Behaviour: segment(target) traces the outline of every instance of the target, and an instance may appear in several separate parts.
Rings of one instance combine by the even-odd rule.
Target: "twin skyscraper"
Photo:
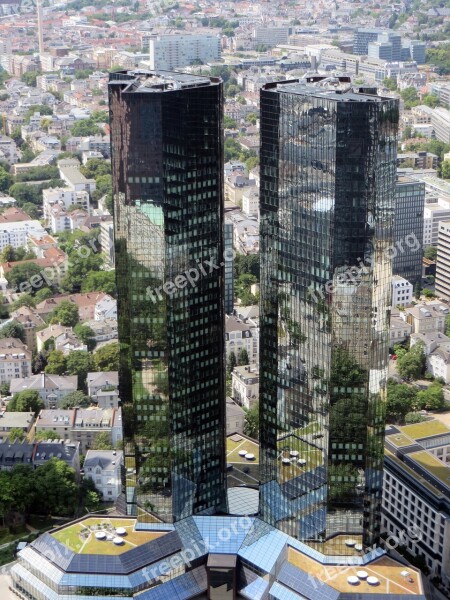
[[[261,89],[260,122],[260,214],[261,258],[260,353],[260,519],[326,555],[343,555],[350,538],[363,549],[378,542],[380,527],[391,277],[391,258],[387,249],[392,245],[398,117],[398,100],[378,96],[375,89],[353,88],[349,79],[316,77],[267,84]],[[112,73],[109,81],[120,358],[120,395],[123,402],[126,499],[128,513],[172,523],[191,515],[227,514],[225,427],[224,268],[230,258],[224,248],[223,167],[223,91],[220,79],[176,73],[132,71]]]

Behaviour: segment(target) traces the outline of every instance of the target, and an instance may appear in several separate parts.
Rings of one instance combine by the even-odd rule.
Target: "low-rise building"
[[[11,382],[10,389],[10,393],[13,394],[26,390],[33,390],[38,392],[40,397],[44,401],[46,408],[51,409],[57,408],[66,395],[77,390],[77,376],[64,376],[42,373],[28,377],[16,379]]]
[[[33,351],[36,350],[36,329],[46,323],[43,320],[34,309],[27,306],[23,306],[11,312],[10,315],[14,320],[23,326],[25,333],[25,342],[29,350]]]
[[[415,539],[405,539],[407,551],[414,556],[422,556],[432,576],[439,577],[450,589],[450,428],[438,420],[430,421],[403,427],[389,426],[386,431],[383,492],[382,501],[382,528],[389,534],[403,540],[402,532],[414,529],[416,534]]]
[[[401,317],[399,313],[393,312],[392,311],[390,321],[390,347],[393,348],[395,344],[401,343],[405,341],[411,336],[412,326],[408,323]]]
[[[21,340],[14,338],[5,338],[0,340],[0,384],[5,383],[10,383],[12,380],[27,377],[31,374],[31,363],[32,353]]]
[[[233,399],[226,397],[226,432],[227,436],[236,433],[243,434],[245,421],[245,413],[242,407],[237,404]]]
[[[92,480],[96,488],[101,494],[104,501],[110,501],[115,502],[121,491],[122,484],[121,479],[121,472],[123,464],[123,452],[114,450],[88,450],[86,456],[83,467],[84,471],[84,478]]]
[[[225,332],[226,352],[227,360],[233,351],[237,359],[241,349],[245,349],[247,352],[250,365],[251,364],[258,362],[259,354],[259,341],[255,328],[232,315],[226,315],[225,320]]]
[[[247,409],[253,408],[259,402],[259,369],[254,366],[246,365],[248,366],[238,366],[233,369],[232,374],[232,399],[241,406]]]
[[[45,464],[53,458],[63,460],[76,471],[77,477],[79,476],[80,466],[79,453],[79,444],[70,441],[58,440],[38,442],[30,443],[26,441],[13,443],[5,442],[0,444],[0,470],[11,470],[18,465],[28,465],[34,468]]]
[[[27,436],[34,423],[34,412],[11,412],[5,411],[0,413],[0,443],[7,441],[12,429],[14,430],[20,429],[26,437]]]
[[[101,433],[107,433],[112,445],[116,446],[118,442],[122,439],[122,422],[121,409],[109,408],[105,409],[99,408],[76,408],[64,410],[60,409],[50,410],[45,409],[41,411],[36,422],[36,433],[43,431],[56,431],[61,439],[70,440],[74,442],[80,442],[80,450],[84,455],[89,448],[90,449],[97,436]]]
[[[414,295],[413,285],[405,279],[395,274],[392,278],[392,307],[401,306],[408,306],[412,302]]]
[[[449,313],[449,308],[446,306],[438,302],[432,302],[425,304],[419,304],[413,307],[406,308],[403,314],[406,320],[412,327],[412,333],[444,332],[446,319]]]
[[[119,385],[118,378],[118,371],[113,371],[109,372],[88,372],[87,379],[88,393],[93,399],[98,391],[107,388],[111,388],[117,390]]]
[[[48,299],[40,303],[36,306],[37,313],[44,319],[59,306],[62,301],[68,301],[77,305],[79,312],[80,321],[100,320],[95,317],[108,318],[117,318],[117,303],[109,295],[102,292],[92,292],[86,293],[56,296]]]

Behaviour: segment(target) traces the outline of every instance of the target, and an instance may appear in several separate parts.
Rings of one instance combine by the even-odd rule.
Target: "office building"
[[[220,37],[212,35],[199,35],[176,34],[172,35],[162,35],[149,39],[149,66],[151,70],[170,70],[195,64],[204,64],[219,60],[221,56],[221,42]]]
[[[118,297],[118,323],[120,346],[119,390],[124,412],[124,459],[127,470],[127,492],[128,512],[135,515],[137,502],[168,523],[193,514],[213,511],[223,506],[225,499],[224,433],[225,429],[223,267],[224,260],[223,219],[223,167],[222,116],[223,94],[221,80],[175,73],[124,71],[109,76],[115,230],[115,251]]]
[[[398,176],[395,191],[394,236],[394,244],[392,252],[392,273],[406,279],[414,286],[421,284],[422,270],[422,248],[424,224],[425,184],[414,180],[406,176]]]
[[[382,529],[388,534],[395,536],[402,540],[408,552],[415,557],[421,557],[431,576],[440,578],[450,591],[450,428],[438,419],[402,427],[390,425],[387,431],[385,449]],[[414,532],[416,540],[404,538],[407,531]]]
[[[426,248],[429,246],[437,246],[438,242],[439,226],[440,222],[450,219],[450,202],[444,198],[437,198],[437,201],[433,202],[427,202],[424,206],[424,222],[423,247]]]
[[[450,143],[450,111],[443,107],[439,107],[434,109],[431,115],[431,124],[432,124],[436,139],[448,144]]]
[[[271,48],[280,44],[288,44],[290,31],[289,27],[277,27],[265,26],[263,27],[256,27],[253,32],[253,37],[256,45],[263,45],[269,48]]]
[[[233,231],[233,222],[227,219],[224,221],[224,246],[227,258],[224,267],[224,292],[225,296],[224,301],[224,309],[226,314],[231,315],[234,307],[234,276],[233,243],[234,236]]]
[[[324,554],[343,555],[349,550],[345,542],[350,538],[361,548],[376,544],[380,534],[385,390],[389,340],[389,309],[391,301],[391,260],[389,250],[392,246],[398,117],[398,101],[375,95],[373,89],[354,91],[347,77],[331,83],[319,76],[297,81],[268,84],[261,90],[261,176],[260,199],[261,237],[260,393],[261,411],[261,460],[260,508],[262,519]]]
[[[450,221],[443,221],[439,223],[439,227],[436,264],[436,271],[435,290],[437,296],[446,300],[450,300]]]
[[[389,58],[385,60],[397,62],[401,60],[401,36],[392,31],[375,28],[359,28],[354,32],[353,49],[353,54],[358,55],[366,55],[373,56],[377,58],[385,58],[384,54],[387,49]],[[376,56],[376,54],[370,54],[369,49],[374,49],[373,43],[379,43],[383,45],[382,56]]]

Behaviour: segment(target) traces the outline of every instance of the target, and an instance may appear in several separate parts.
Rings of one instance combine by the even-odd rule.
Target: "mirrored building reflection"
[[[223,261],[223,201],[222,82],[218,79],[179,74],[142,71],[111,73],[109,86],[113,179],[116,264],[120,353],[120,396],[123,402],[126,497],[128,514],[137,514],[140,506],[151,521],[152,515],[168,523],[195,514],[212,513],[225,502],[225,449]]]
[[[377,96],[375,90],[352,89],[348,79],[316,78],[269,84],[261,89],[261,345],[260,349],[261,431],[261,512],[264,520],[325,554],[342,555],[377,542],[380,530],[385,402],[385,386],[387,373],[391,267],[389,248],[392,243],[396,164],[398,101]]]

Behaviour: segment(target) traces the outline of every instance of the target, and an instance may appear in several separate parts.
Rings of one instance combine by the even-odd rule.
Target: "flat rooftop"
[[[447,433],[450,433],[450,428],[446,426],[443,422],[435,419],[430,421],[404,426],[399,429],[405,435],[415,440],[431,437]]]
[[[420,451],[409,454],[409,458],[415,463],[430,474],[445,486],[450,489],[450,468],[443,462],[429,452],[425,451]]]
[[[110,73],[109,85],[122,84],[128,80],[129,84],[124,91],[137,93],[148,92],[158,93],[183,89],[216,85],[222,82],[220,78],[208,77],[168,71],[155,71],[149,70],[138,69],[134,70],[119,71],[115,73]]]
[[[341,593],[353,593],[356,597],[360,598],[367,594],[402,595],[422,595],[423,591],[419,571],[410,566],[406,567],[388,557],[384,556],[363,566],[336,565],[328,566],[319,563],[290,547],[288,551],[288,561],[295,566],[317,578]],[[379,582],[375,585],[371,585],[365,580],[357,577],[357,572],[365,571],[368,577],[375,577]],[[353,584],[348,582],[348,578],[353,576],[357,578],[359,583]],[[408,576],[400,575],[404,571],[408,572]]]
[[[78,554],[113,555],[117,556],[147,542],[152,541],[166,534],[166,531],[135,531],[136,519],[114,518],[106,518],[102,517],[94,518],[90,517],[51,533],[52,537],[65,545],[73,552]],[[119,545],[113,542],[114,538],[120,538],[123,542]]]
[[[394,98],[383,97],[373,93],[369,93],[369,88],[359,88],[367,91],[359,91],[357,86],[352,85],[350,78],[346,77],[342,78],[336,77],[308,77],[304,79],[293,80],[285,82],[275,82],[264,85],[262,89],[269,91],[302,95],[306,95],[328,99],[339,102],[365,102],[369,101],[376,102],[392,101]]]

